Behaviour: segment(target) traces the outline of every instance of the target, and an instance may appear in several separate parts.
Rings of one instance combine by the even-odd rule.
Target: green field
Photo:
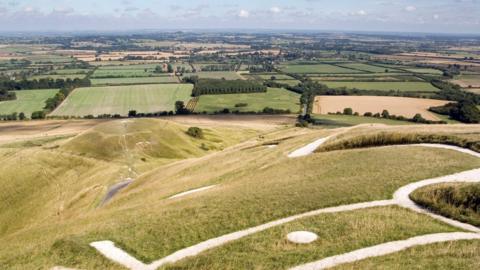
[[[89,72],[91,70],[87,69],[58,69],[50,72],[50,74],[64,75],[73,74],[85,74]]]
[[[275,80],[293,80],[294,78],[284,74],[273,73],[271,74],[261,74],[255,75],[257,74],[253,75],[256,76],[262,79],[269,80],[273,77],[275,77]]]
[[[47,74],[45,75],[36,75],[31,77],[30,79],[36,79],[36,80],[48,78],[56,80],[58,79],[62,79],[64,80],[68,79],[72,79],[78,78],[80,79],[85,78],[86,74],[71,74],[53,75]]]
[[[352,69],[355,69],[367,72],[378,73],[385,73],[386,70],[389,70],[389,72],[402,72],[398,70],[392,70],[388,68],[380,67],[362,63],[349,63],[347,64],[340,64],[340,66]]]
[[[378,124],[393,125],[407,125],[412,124],[411,122],[394,120],[381,118],[368,117],[348,115],[339,115],[333,114],[335,115],[311,115],[317,125],[319,125],[323,127],[332,128],[344,127],[353,126],[361,124],[372,123]]]
[[[187,73],[183,74],[183,77],[196,76],[200,78],[204,78],[219,79],[225,78],[227,80],[235,80],[242,79],[244,78],[237,73],[232,71],[227,71],[225,72],[221,71],[219,72],[205,72]]]
[[[411,72],[414,73],[431,74],[441,75],[442,73],[442,71],[436,69],[426,68],[407,68],[406,70]]]
[[[299,112],[299,94],[294,93],[284,89],[273,88],[269,88],[266,93],[233,94],[221,95],[205,95],[201,96],[198,104],[194,111],[199,112],[213,112],[220,111],[227,108],[231,111],[250,112],[260,112],[266,107],[268,107],[276,109],[289,110],[293,113]],[[248,106],[239,107],[235,107],[235,104],[245,103]]]
[[[159,76],[155,77],[143,77],[121,78],[109,78],[91,79],[91,83],[95,86],[100,85],[120,85],[143,84],[148,84],[171,83],[176,83],[178,82],[177,77],[165,76]]]
[[[148,68],[142,69],[113,69],[99,68],[93,73],[92,78],[100,78],[131,77],[145,77],[154,76],[153,69],[146,69]]]
[[[339,74],[358,73],[362,73],[362,71],[354,70],[355,69],[344,68],[337,66],[326,64],[318,64],[304,65],[298,64],[300,65],[284,65],[280,66],[281,70],[287,73],[313,74],[333,74],[337,73]]]
[[[153,84],[151,85],[115,86],[101,87],[79,88],[72,92],[67,99],[51,114],[58,116],[64,115],[71,116],[78,116],[108,114],[114,114],[127,115],[129,110],[135,110],[140,113],[149,113],[174,110],[174,103],[179,100],[186,102],[190,99],[192,85],[186,84]]]
[[[344,87],[352,89],[354,88],[364,90],[373,90],[388,91],[392,90],[406,92],[435,92],[439,90],[433,86],[429,83],[423,82],[339,82],[326,81],[321,82],[331,88],[339,88]]]
[[[43,89],[41,90],[29,90],[15,91],[17,98],[16,100],[0,102],[0,115],[5,114],[10,114],[15,112],[19,113],[24,112],[27,117],[30,117],[32,112],[42,110],[45,105],[45,101],[49,98],[54,96],[59,90],[54,89]]]

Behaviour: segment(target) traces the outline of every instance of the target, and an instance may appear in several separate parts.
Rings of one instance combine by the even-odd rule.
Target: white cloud
[[[270,8],[270,11],[273,13],[280,13],[282,11],[279,7],[273,6],[275,7]]]
[[[248,18],[250,16],[250,12],[246,10],[243,9],[239,11],[238,16],[241,18]]]
[[[437,14],[434,14],[433,17],[436,21],[437,20],[441,17]]]
[[[25,6],[27,7],[24,7],[23,11],[26,12],[33,12],[34,10],[34,8],[30,6]]]
[[[411,12],[416,11],[417,8],[414,6],[406,6],[405,9],[405,11]]]
[[[367,12],[364,10],[361,10],[357,11],[348,13],[348,15],[353,16],[363,16],[367,15]]]

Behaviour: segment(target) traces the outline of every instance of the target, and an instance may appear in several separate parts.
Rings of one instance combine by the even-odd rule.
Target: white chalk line
[[[218,185],[211,185],[209,186],[203,187],[196,189],[191,190],[174,195],[168,198],[169,199],[171,199],[183,197],[191,194],[201,192],[215,187]]]
[[[409,197],[410,193],[421,187],[432,184],[450,182],[480,182],[480,169],[477,169],[446,176],[422,181],[410,184],[399,189],[395,192],[393,200],[385,200],[368,202],[325,208],[297,215],[292,216],[271,222],[204,241],[192,246],[179,250],[159,260],[155,261],[148,265],[144,264],[117,247],[110,241],[101,241],[90,244],[106,257],[130,269],[139,270],[153,270],[169,263],[174,263],[185,258],[195,256],[204,251],[223,245],[227,243],[265,230],[277,226],[302,218],[314,216],[325,213],[332,213],[356,210],[382,206],[397,205],[411,209],[418,212],[427,214],[432,217],[445,222],[451,225],[468,231],[479,232],[479,229],[471,225],[437,215],[417,206]],[[458,147],[448,145],[430,144],[416,144],[414,145],[401,145],[404,146],[417,146],[441,148],[458,151],[480,157],[478,153]],[[319,145],[317,145],[320,140],[314,142],[316,146],[314,150],[311,150],[313,144],[309,144],[308,150],[310,155]],[[296,152],[295,158],[307,153],[306,149],[299,152],[295,151],[292,154]],[[325,142],[328,138],[327,136],[320,144]]]
[[[474,233],[452,232],[454,233],[442,233],[425,235],[414,237],[404,240],[394,241],[373,246],[334,256],[325,258],[316,262],[310,263],[291,268],[289,270],[316,270],[330,268],[342,264],[349,263],[365,259],[371,257],[375,257],[382,256],[405,250],[405,249],[417,246],[450,241],[465,240],[480,239],[480,234]]]

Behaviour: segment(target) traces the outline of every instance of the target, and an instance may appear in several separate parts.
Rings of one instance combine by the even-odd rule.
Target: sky
[[[172,30],[205,29],[300,30],[367,31],[400,32],[456,33],[469,33],[480,34],[480,0],[396,0],[392,1],[378,0],[233,0],[226,1],[216,0],[51,0],[0,0],[0,31],[126,31],[144,29],[160,30],[165,29]]]

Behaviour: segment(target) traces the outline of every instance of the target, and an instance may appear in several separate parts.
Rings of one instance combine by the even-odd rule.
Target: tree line
[[[0,79],[0,90],[9,90],[7,91],[16,90],[46,89],[65,88],[87,87],[91,85],[91,81],[87,78],[81,79],[77,78],[73,79],[68,78],[64,80],[62,79],[40,78],[42,79],[24,80],[19,80],[21,81],[6,79]]]
[[[261,93],[267,91],[267,87],[254,81],[238,80],[211,79],[200,79],[196,76],[183,78],[183,82],[195,84],[192,92],[192,96],[197,97],[203,95],[228,94],[249,93]]]

